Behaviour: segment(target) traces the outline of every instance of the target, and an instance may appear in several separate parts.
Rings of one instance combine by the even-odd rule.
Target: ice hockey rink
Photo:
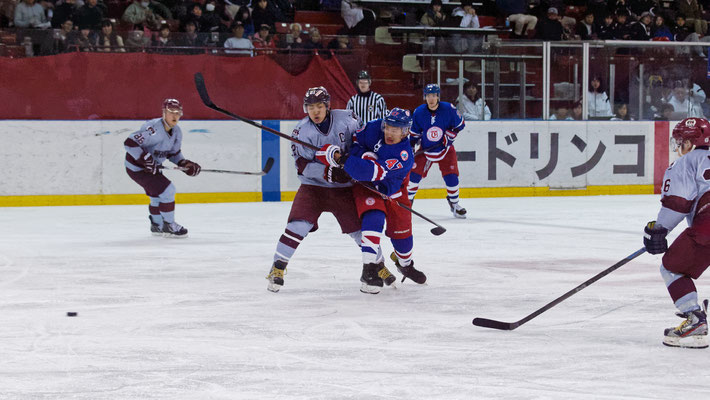
[[[360,294],[361,253],[349,237],[341,234],[329,213],[320,218],[321,229],[306,238],[289,265],[283,289],[278,293],[267,292],[265,279],[278,238],[283,231],[291,203],[177,204],[177,221],[188,228],[190,237],[185,240],[150,237],[146,206],[0,208],[0,399],[624,399],[709,398],[710,388],[709,350],[667,348],[661,344],[663,329],[680,323],[658,272],[660,257],[644,254],[514,331],[499,331],[472,326],[474,316],[515,322],[642,247],[642,227],[657,215],[658,195],[618,196],[462,199],[470,219],[457,221],[449,213],[445,200],[417,200],[413,207],[449,229],[439,237],[429,234],[430,224],[414,217],[415,265],[428,275],[428,285],[417,286],[409,281],[375,295]],[[697,283],[701,298],[710,296],[709,277],[701,277]],[[676,238],[684,223],[669,236]]]

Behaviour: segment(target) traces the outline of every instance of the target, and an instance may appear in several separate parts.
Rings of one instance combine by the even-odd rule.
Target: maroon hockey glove
[[[178,166],[184,168],[183,172],[189,176],[196,176],[200,173],[201,169],[200,165],[196,163],[186,159],[184,159],[178,162]]]
[[[332,183],[346,183],[350,182],[351,178],[344,169],[340,168],[334,168],[327,165],[324,170],[324,178],[327,182]]]
[[[325,165],[333,167],[340,167],[336,159],[335,155],[341,151],[340,146],[329,144],[325,144],[327,145],[322,146],[320,150],[316,151],[315,155],[317,160],[318,161]]]
[[[143,152],[137,161],[143,166],[145,172],[152,174],[156,174],[158,170],[158,166],[156,162],[150,153]]]
[[[650,221],[644,229],[644,240],[643,238],[644,245],[648,253],[653,254],[658,254],[666,252],[668,248],[666,237],[668,233],[667,229],[659,225],[657,226],[655,221]]]

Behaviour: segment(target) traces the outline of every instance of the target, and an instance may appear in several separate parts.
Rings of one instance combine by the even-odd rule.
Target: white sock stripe
[[[401,253],[395,250],[395,254],[400,258],[407,259],[411,257],[413,250],[408,251],[410,252],[405,253]]]
[[[289,256],[286,256],[282,254],[277,251],[275,251],[276,256],[277,255],[285,261],[287,262],[291,259],[290,258]]]
[[[284,232],[283,235],[292,240],[295,241],[300,244],[302,240],[288,234],[289,233]]]

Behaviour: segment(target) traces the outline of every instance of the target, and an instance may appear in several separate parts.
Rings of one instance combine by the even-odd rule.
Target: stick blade
[[[202,101],[205,105],[212,108],[214,105],[211,100],[207,91],[203,75],[199,72],[194,74],[194,78],[195,86]]]
[[[431,232],[432,234],[438,236],[446,232],[446,230],[445,228],[441,226],[438,226],[433,228],[432,227]]]
[[[274,162],[275,162],[274,158],[270,157],[269,157],[266,162],[262,170],[263,173],[266,174],[270,171],[273,166]]]
[[[475,326],[501,330],[513,330],[518,327],[518,323],[512,323],[504,322],[483,318],[474,318],[472,322]]]

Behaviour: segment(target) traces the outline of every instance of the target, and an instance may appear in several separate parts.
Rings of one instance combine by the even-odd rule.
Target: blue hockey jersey
[[[411,134],[410,141],[413,148],[418,142],[424,151],[425,156],[432,161],[439,161],[444,158],[448,150],[448,146],[452,144],[457,135],[465,126],[464,120],[453,104],[446,102],[440,102],[438,108],[433,112],[428,109],[427,104],[423,104],[416,108],[413,114],[413,123],[410,130]]]
[[[369,122],[353,136],[353,144],[344,167],[346,172],[353,178],[359,181],[374,182],[376,190],[393,198],[399,198],[402,194],[403,185],[414,163],[413,151],[409,142],[406,137],[399,144],[389,145],[385,143],[382,127],[382,119],[378,119]],[[372,161],[369,156],[363,157],[368,152],[374,153],[378,159]]]

